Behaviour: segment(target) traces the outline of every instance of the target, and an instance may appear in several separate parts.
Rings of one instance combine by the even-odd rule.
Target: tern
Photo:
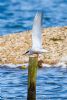
[[[42,13],[41,12],[37,12],[34,19],[32,31],[32,45],[31,49],[28,50],[24,53],[30,55],[35,54],[39,54],[47,52],[47,50],[45,49],[43,49],[42,44],[42,34],[41,30],[42,26],[41,28],[42,20]]]

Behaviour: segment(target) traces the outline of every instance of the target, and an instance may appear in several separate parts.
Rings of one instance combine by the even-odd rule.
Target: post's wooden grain
[[[38,60],[38,56],[31,56],[29,57],[29,61],[28,74],[28,91],[27,100],[36,100],[36,78],[37,72]]]

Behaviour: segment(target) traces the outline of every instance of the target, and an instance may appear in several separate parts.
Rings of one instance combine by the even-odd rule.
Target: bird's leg
[[[39,54],[37,53],[35,54],[33,55],[38,58]]]
[[[37,52],[37,59],[39,55]]]

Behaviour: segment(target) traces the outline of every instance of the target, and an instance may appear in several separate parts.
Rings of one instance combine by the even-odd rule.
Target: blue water
[[[7,34],[15,32],[19,32],[29,30],[32,28],[33,19],[35,15],[38,10],[42,10],[44,12],[43,17],[43,27],[61,26],[67,26],[67,0],[0,0],[0,35]]]
[[[38,69],[37,78],[37,86],[36,91],[37,89],[36,94],[37,94],[36,98],[38,98],[35,100],[67,100],[67,69],[65,68],[57,67],[59,68],[53,67],[51,68],[46,68]],[[28,81],[27,83],[28,74],[28,70],[26,69],[27,70],[23,70],[16,68],[15,69],[9,68],[0,68],[0,100],[27,100],[27,87]]]

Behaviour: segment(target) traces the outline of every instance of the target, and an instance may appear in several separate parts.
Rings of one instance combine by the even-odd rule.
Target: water
[[[58,67],[56,68],[57,67],[48,68],[44,67],[46,68],[38,69],[37,80],[37,100],[67,100],[67,69],[65,68]],[[16,68],[15,69],[9,68],[0,68],[0,100],[27,100],[27,82],[28,70],[26,69],[27,70],[23,70]]]
[[[38,10],[42,10],[44,11],[43,18],[43,27],[61,26],[66,26],[67,24],[67,9],[66,11],[67,5],[67,0],[0,0],[0,35],[9,34],[9,33],[18,32],[29,30],[32,28],[33,19],[35,15]]]

